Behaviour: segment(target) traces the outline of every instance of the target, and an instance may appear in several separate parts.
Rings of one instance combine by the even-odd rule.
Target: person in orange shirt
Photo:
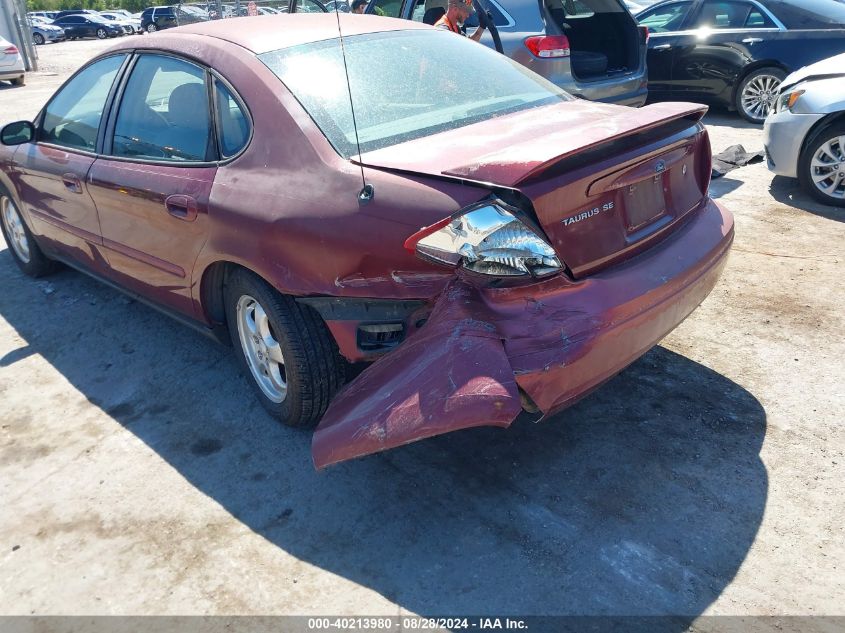
[[[466,35],[462,27],[465,21],[474,11],[472,4],[472,0],[449,0],[447,11],[434,25],[437,28],[445,29],[457,34]],[[475,41],[479,41],[485,29],[480,25],[469,37]]]

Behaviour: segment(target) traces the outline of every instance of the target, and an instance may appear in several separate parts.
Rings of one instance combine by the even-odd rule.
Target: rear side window
[[[371,4],[374,5],[371,12],[368,7],[367,12],[380,16],[389,17],[399,17],[402,6],[402,0],[372,0]]]
[[[703,5],[693,28],[707,27],[714,29],[741,29],[745,27],[753,7],[750,3],[738,1],[723,1],[707,0]]]
[[[693,2],[689,1],[687,2],[681,2],[665,5],[648,10],[639,15],[638,21],[640,25],[648,27],[650,32],[658,33],[679,31],[681,29],[685,19],[691,8]]]
[[[488,0],[485,4],[487,8],[493,16],[495,26],[500,27],[512,26],[515,22],[507,16],[502,8],[496,3],[491,0]],[[465,22],[466,26],[473,29],[478,26],[479,23],[477,14],[473,13]]]
[[[147,159],[179,162],[212,160],[213,155],[210,111],[204,70],[186,61],[162,55],[141,55],[133,70],[121,100],[115,126],[112,150],[114,155]]]
[[[245,146],[249,138],[249,123],[242,107],[238,101],[225,85],[215,80],[215,96],[220,155],[224,158],[234,156]]]
[[[72,149],[95,151],[99,127],[107,98],[115,78],[124,60],[124,55],[115,55],[92,63],[69,81],[55,96],[46,107],[41,128],[40,140]]]

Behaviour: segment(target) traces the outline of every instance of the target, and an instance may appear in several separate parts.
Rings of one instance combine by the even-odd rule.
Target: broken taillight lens
[[[561,270],[561,264],[550,244],[542,237],[510,212],[496,204],[484,204],[425,228],[408,238],[405,243],[405,248],[430,261],[454,267],[461,266],[472,271],[493,276],[529,276],[538,277],[550,275]]]

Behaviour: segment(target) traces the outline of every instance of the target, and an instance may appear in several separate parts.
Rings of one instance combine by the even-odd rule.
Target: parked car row
[[[40,45],[50,42],[58,42],[67,39],[78,39],[88,37],[96,37],[102,39],[124,35],[143,33],[140,20],[134,17],[125,10],[117,10],[100,12],[80,9],[54,12],[39,12],[28,14],[34,43]],[[49,13],[52,17],[44,15]]]

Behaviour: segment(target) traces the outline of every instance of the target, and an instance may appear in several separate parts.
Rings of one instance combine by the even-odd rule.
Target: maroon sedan
[[[0,135],[0,199],[3,233],[17,264],[30,276],[45,275],[59,260],[118,287],[232,343],[263,405],[286,425],[318,425],[313,440],[314,462],[319,467],[454,430],[483,425],[508,427],[523,410],[548,416],[572,403],[638,358],[689,315],[717,283],[733,238],[732,216],[709,198],[710,151],[701,105],[672,103],[634,109],[575,100],[531,71],[465,38],[411,22],[341,14],[342,48],[335,14],[251,18],[248,29],[235,29],[227,20],[193,25],[118,45],[82,68],[55,94],[35,120],[7,124]],[[350,363],[374,362],[343,388]]]

